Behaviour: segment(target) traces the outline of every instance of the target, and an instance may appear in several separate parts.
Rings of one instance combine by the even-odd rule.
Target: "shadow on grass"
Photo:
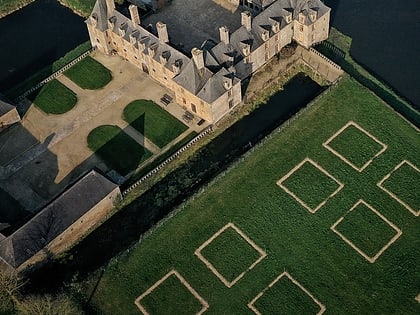
[[[104,125],[96,128],[88,135],[88,147],[102,159],[108,167],[114,170],[124,177],[129,173],[134,170],[143,162],[153,154],[144,147],[144,137],[139,137],[136,141],[123,130],[116,126]],[[144,121],[144,115],[143,115],[137,119],[139,122]]]

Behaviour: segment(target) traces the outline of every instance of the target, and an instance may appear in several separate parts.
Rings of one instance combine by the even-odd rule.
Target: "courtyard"
[[[22,120],[22,124],[14,126],[0,136],[0,188],[12,196],[27,210],[33,212],[37,211],[82,174],[95,167],[107,174],[111,169],[110,164],[88,147],[88,136],[95,128],[106,125],[114,126],[120,129],[135,145],[149,153],[144,158],[139,158],[137,162],[144,162],[145,164],[170,148],[192,132],[200,132],[208,124],[197,125],[199,118],[195,117],[187,122],[183,121],[185,110],[174,102],[162,102],[162,97],[171,93],[167,89],[154,81],[136,67],[116,56],[106,56],[96,52],[90,56],[109,70],[113,79],[103,87],[95,90],[84,89],[62,74],[56,81],[77,96],[77,102],[62,114],[48,114],[36,106],[31,106]],[[135,100],[150,100],[166,114],[184,126],[175,136],[158,145],[146,137],[124,120],[124,109]],[[136,168],[133,164],[130,170],[123,168],[123,175],[129,176]]]

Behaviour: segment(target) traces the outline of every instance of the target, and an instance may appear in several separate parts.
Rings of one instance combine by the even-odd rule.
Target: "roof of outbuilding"
[[[1,116],[9,112],[14,109],[16,108],[12,105],[5,102],[0,99],[0,116]]]
[[[0,257],[10,265],[17,268],[52,241],[109,194],[118,186],[96,171],[92,170],[84,176],[41,210],[41,211],[28,222],[14,233],[0,241]]]

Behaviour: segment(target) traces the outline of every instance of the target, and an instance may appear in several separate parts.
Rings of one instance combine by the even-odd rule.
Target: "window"
[[[279,34],[276,34],[275,36],[275,40],[278,41],[279,41],[279,37],[280,39]]]
[[[302,32],[303,32],[303,25],[299,25],[299,31]]]
[[[100,41],[97,37],[96,40],[99,44],[100,42]]]
[[[195,113],[197,113],[196,105],[192,103],[191,104],[191,110]]]
[[[184,98],[182,98],[183,103],[186,104],[186,99]]]
[[[269,54],[267,51],[265,54],[265,60],[266,62],[269,58]]]
[[[229,108],[230,110],[233,106],[233,100],[230,100],[229,103]]]
[[[232,90],[229,90],[228,93],[228,97],[231,97],[232,95]]]

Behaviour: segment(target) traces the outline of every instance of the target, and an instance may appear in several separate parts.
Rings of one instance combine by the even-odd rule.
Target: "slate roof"
[[[14,233],[0,241],[0,257],[14,268],[18,267],[47,245],[63,232],[118,186],[94,170],[92,170],[65,191],[45,207],[27,223]]]
[[[14,106],[9,104],[5,102],[0,99],[0,116],[1,116],[9,112],[14,109],[16,108]]]

